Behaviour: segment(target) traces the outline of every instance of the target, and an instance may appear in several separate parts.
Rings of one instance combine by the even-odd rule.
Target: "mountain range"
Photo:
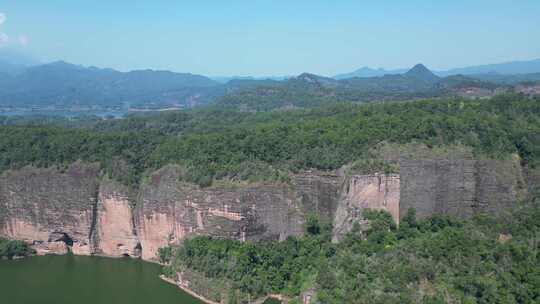
[[[308,73],[304,73],[296,77],[267,79],[248,77],[215,80],[205,76],[187,73],[177,73],[168,71],[142,70],[127,72],[76,65],[60,61],[47,64],[29,66],[0,61],[0,106],[4,108],[73,108],[84,109],[107,108],[139,108],[154,109],[191,107],[215,102],[221,105],[245,106],[252,109],[268,109],[292,106],[301,107],[336,101],[364,102],[368,101],[400,100],[453,95],[470,95],[474,97],[491,96],[499,89],[529,81],[540,81],[540,73],[523,74],[518,72],[540,72],[540,60],[481,66],[452,70],[458,72],[432,72],[421,63],[408,70],[388,70],[363,68],[348,75],[354,77],[326,77]]]
[[[506,90],[508,87],[461,75],[454,75],[440,78],[420,63],[402,74],[388,74],[378,77],[356,77],[339,80],[332,78],[306,73],[284,81],[277,82],[237,81],[247,84],[241,89],[230,92],[216,100],[216,105],[235,107],[247,110],[262,111],[300,107],[312,107],[335,102],[374,102],[391,100],[395,101],[448,96],[481,97],[493,96],[500,90]]]

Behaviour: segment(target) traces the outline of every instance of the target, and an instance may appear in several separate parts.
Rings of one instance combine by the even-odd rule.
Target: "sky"
[[[61,60],[82,65],[114,68],[122,71],[151,68],[216,76],[237,75],[295,75],[305,72],[331,76],[366,66],[389,69],[410,67],[420,62],[432,69],[441,70],[464,66],[540,58],[540,1],[536,0],[341,0],[205,0],[180,1],[158,0],[151,1],[125,0],[1,0],[0,5],[0,47],[31,55],[43,62]]]

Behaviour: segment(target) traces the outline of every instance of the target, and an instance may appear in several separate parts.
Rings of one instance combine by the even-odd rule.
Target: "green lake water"
[[[200,304],[201,302],[182,291],[176,287],[159,279],[160,266],[142,261],[127,258],[118,259],[65,255],[67,256],[54,256],[32,257],[20,260],[10,261],[0,260],[0,303],[13,304],[133,304]]]

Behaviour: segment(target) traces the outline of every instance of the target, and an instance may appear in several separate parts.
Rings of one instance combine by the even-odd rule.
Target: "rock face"
[[[388,210],[397,223],[409,208],[416,208],[418,217],[427,217],[436,214],[449,214],[461,217],[469,217],[478,212],[497,213],[503,212],[518,198],[524,197],[527,188],[536,189],[532,178],[524,179],[518,159],[504,160],[480,160],[463,157],[457,159],[432,157],[419,159],[403,158],[399,161],[400,174],[371,174],[347,176],[329,172],[306,172],[292,176],[291,183],[216,186],[202,189],[179,181],[180,170],[171,165],[154,172],[138,189],[131,189],[102,176],[97,165],[75,163],[64,170],[53,168],[39,169],[30,167],[3,173],[0,177],[0,236],[30,241],[40,254],[64,253],[70,250],[75,254],[141,257],[148,260],[155,259],[159,248],[195,235],[208,235],[245,241],[270,240],[283,240],[289,236],[302,235],[305,216],[312,213],[334,224],[334,240],[338,240],[351,229],[355,222],[361,222],[363,208]],[[527,176],[540,176],[534,172],[528,172]]]
[[[59,254],[60,255],[67,254],[69,251],[68,247],[66,243],[62,241],[50,241],[52,242],[48,242],[38,243],[36,244],[32,247],[36,250],[36,254],[39,255]]]
[[[400,176],[397,174],[375,174],[371,175],[354,175],[345,180],[338,206],[336,214],[333,221],[333,241],[339,241],[343,235],[351,230],[354,223],[362,220],[362,211],[366,209],[387,210],[392,216],[395,222],[399,223],[400,193]]]
[[[142,187],[137,207],[136,225],[142,248],[142,256],[146,259],[154,258],[158,249],[170,243],[178,242],[187,236],[201,234],[240,240],[245,241],[267,239],[277,239],[282,240],[291,235],[301,235],[303,230],[303,219],[301,207],[297,202],[296,197],[303,195],[293,191],[289,186],[279,185],[242,186],[233,188],[217,187],[203,190],[195,187],[179,183],[177,170],[171,166],[162,169],[152,175],[148,184]]]
[[[420,160],[402,159],[400,167],[401,184],[400,205],[400,213],[403,217],[409,208],[416,208],[417,216],[421,218],[428,217],[435,214],[446,214],[466,218],[480,212],[495,214],[508,209],[517,198],[523,197],[522,192],[526,191],[519,161],[515,159],[506,161],[490,160],[458,159],[454,160],[444,159],[424,159]]]
[[[141,255],[140,244],[137,237],[133,219],[132,209],[128,198],[129,192],[127,188],[113,181],[108,180],[101,183],[99,190],[96,218],[96,227],[94,235],[93,233],[94,252],[109,256],[132,256],[137,257]]]
[[[98,166],[77,164],[71,165],[65,172],[51,168],[46,169],[24,168],[20,170],[3,174],[0,178],[0,234],[12,238],[26,240],[37,244],[51,242],[50,250],[53,254],[58,248],[59,254],[65,251],[52,243],[62,241],[70,245],[76,254],[90,253],[90,235],[92,231],[96,196],[98,188]]]

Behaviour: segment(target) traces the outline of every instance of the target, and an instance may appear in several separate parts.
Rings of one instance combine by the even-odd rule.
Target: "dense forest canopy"
[[[251,113],[213,107],[196,110],[134,116],[126,119],[69,121],[47,121],[39,123],[18,122],[10,123],[8,118],[0,128],[0,170],[14,169],[27,165],[41,166],[63,166],[75,161],[99,162],[108,173],[128,184],[136,185],[146,171],[174,163],[185,167],[185,180],[207,186],[215,179],[250,180],[286,179],[287,172],[313,168],[324,170],[336,169],[365,156],[371,148],[383,142],[402,144],[416,142],[432,147],[460,144],[471,148],[475,154],[501,159],[512,153],[518,153],[524,164],[532,167],[540,165],[540,100],[519,95],[503,95],[491,99],[473,100],[454,98],[395,103],[357,105],[345,103],[332,103],[316,108]]]

